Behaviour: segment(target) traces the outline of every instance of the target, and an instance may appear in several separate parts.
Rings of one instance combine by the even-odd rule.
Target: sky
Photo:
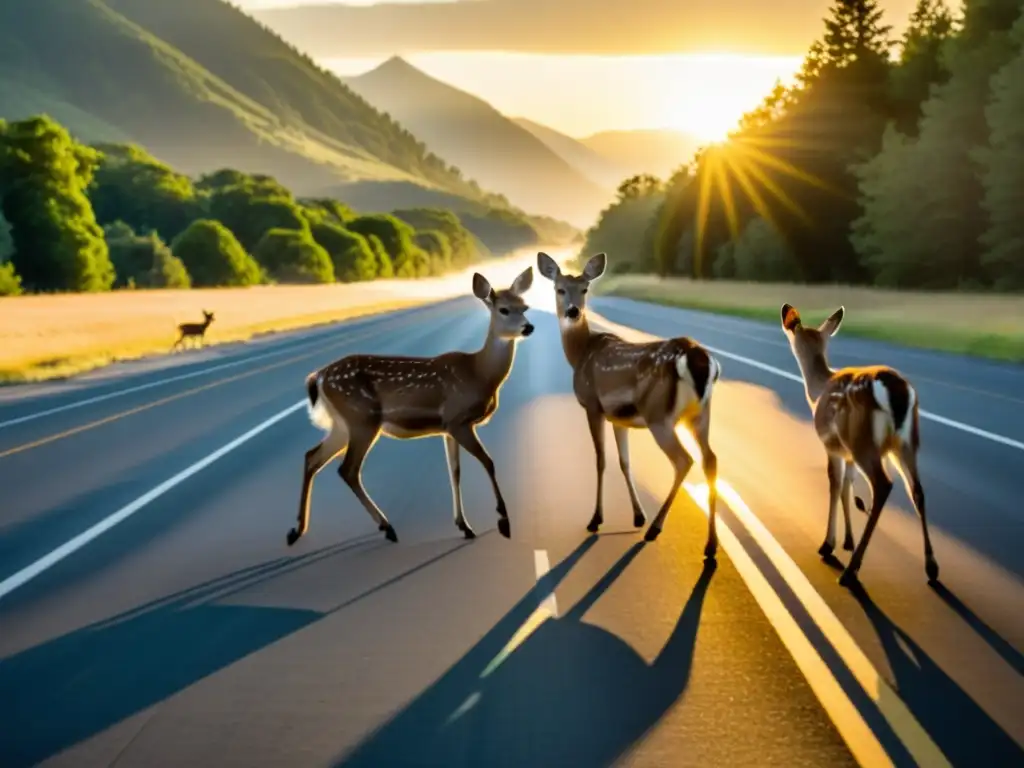
[[[340,75],[360,74],[397,53],[432,76],[484,98],[509,117],[526,117],[578,138],[602,131],[642,128],[676,128],[707,142],[721,139],[744,112],[756,106],[777,80],[791,81],[809,44],[820,35],[829,0],[389,0],[349,0],[345,2],[302,0],[233,0]],[[915,0],[883,0],[889,20],[899,34]]]

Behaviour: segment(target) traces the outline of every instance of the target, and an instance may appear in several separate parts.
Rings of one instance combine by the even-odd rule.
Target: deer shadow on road
[[[581,620],[587,611],[624,571],[645,545],[641,542],[634,544],[565,617],[546,619],[516,648],[502,658],[507,643],[598,537],[592,536],[543,578],[497,625],[441,678],[393,718],[337,762],[335,768],[362,768],[366,766],[532,766],[604,766],[613,764],[643,738],[678,700],[688,685],[703,602],[716,567],[707,562],[669,638],[654,662],[649,665],[631,646],[610,632]]]
[[[376,534],[296,556],[283,557],[222,576],[32,647],[0,660],[0,701],[4,704],[0,723],[0,763],[6,768],[34,765],[93,736],[257,652],[420,571],[469,544],[462,541],[325,611],[229,604],[220,601],[255,586],[353,550],[365,552],[384,545]]]

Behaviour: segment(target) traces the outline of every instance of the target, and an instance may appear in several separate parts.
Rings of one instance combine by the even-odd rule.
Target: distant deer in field
[[[531,334],[535,328],[524,315],[528,308],[522,297],[533,282],[532,267],[525,270],[507,290],[495,291],[481,274],[473,275],[473,292],[490,311],[490,325],[482,348],[475,353],[451,352],[434,357],[399,357],[358,354],[345,357],[309,375],[306,381],[311,421],[328,433],[323,442],[306,453],[297,527],[289,531],[286,542],[292,546],[309,528],[311,486],[315,475],[334,458],[344,452],[339,473],[390,542],[398,541],[394,527],[365,491],[360,475],[364,460],[381,433],[393,438],[406,439],[443,435],[453,496],[455,526],[470,540],[476,535],[464,516],[460,487],[460,447],[478,460],[489,476],[497,502],[498,531],[509,539],[510,527],[506,506],[496,479],[494,463],[476,433],[476,427],[487,423],[498,407],[498,394],[512,367],[516,341]]]
[[[558,318],[565,355],[573,371],[574,394],[586,414],[596,453],[597,489],[595,512],[586,529],[596,533],[603,522],[602,480],[605,467],[604,422],[611,422],[621,465],[631,500],[635,527],[642,527],[647,521],[631,475],[628,441],[629,428],[647,428],[675,468],[675,483],[643,538],[652,542],[660,535],[669,509],[694,461],[675,431],[680,422],[690,429],[699,445],[708,486],[709,532],[704,554],[714,560],[717,548],[716,517],[717,458],[709,443],[710,409],[713,386],[720,377],[721,367],[705,348],[692,339],[681,337],[646,343],[630,343],[611,333],[592,332],[585,312],[589,285],[605,272],[607,258],[604,252],[591,257],[579,276],[563,274],[554,259],[542,252],[538,254],[538,272],[554,282]]]
[[[208,328],[214,319],[214,313],[202,310],[204,317],[204,321],[196,323],[183,323],[179,325],[180,336],[173,346],[172,350],[181,346],[186,338],[195,337],[200,343],[204,343],[205,334]]]
[[[862,537],[840,578],[841,585],[850,586],[855,582],[871,537],[893,484],[882,462],[887,455],[895,462],[921,521],[924,541],[925,568],[930,584],[938,579],[939,568],[932,549],[926,518],[924,493],[917,467],[919,440],[919,402],[916,391],[900,373],[886,366],[854,367],[833,370],[829,365],[827,355],[828,342],[841,326],[845,311],[842,306],[817,328],[803,326],[799,311],[788,303],[781,307],[782,326],[802,374],[816,432],[827,453],[830,500],[826,538],[819,550],[821,557],[830,557],[834,549],[837,505],[842,504],[846,529],[843,547],[847,552],[854,549],[849,505],[855,466],[865,476],[872,490],[872,504]],[[864,502],[857,496],[855,505],[862,511],[867,511]]]

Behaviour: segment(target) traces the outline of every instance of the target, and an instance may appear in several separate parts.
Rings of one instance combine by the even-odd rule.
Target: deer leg
[[[930,538],[926,517],[925,501],[923,487],[920,480],[917,465],[916,454],[911,446],[905,444],[899,449],[898,460],[902,477],[908,493],[911,497],[916,510],[921,520],[924,544],[924,554],[926,573],[930,584],[938,581],[939,567],[935,558]]]
[[[693,464],[693,458],[686,450],[680,441],[672,424],[654,424],[649,427],[650,431],[656,442],[673,464],[675,471],[674,483],[651,525],[648,529],[644,537],[646,541],[654,541],[660,535],[668,512],[672,505],[682,483]]]
[[[836,540],[836,525],[837,509],[839,505],[844,476],[844,460],[838,456],[827,455],[827,472],[829,483],[829,502],[827,526],[825,539],[818,551],[819,555],[824,558],[830,557],[834,551]]]
[[[596,460],[596,497],[595,510],[591,519],[587,526],[587,530],[592,533],[596,533],[603,522],[603,476],[606,465],[604,419],[600,412],[588,410],[586,413],[590,432],[594,445]]]
[[[468,539],[473,539],[476,535],[472,528],[468,525],[464,513],[460,485],[461,472],[458,442],[447,433],[444,437],[446,456],[453,496],[454,516],[455,525],[464,535]]]
[[[646,523],[647,519],[637,493],[631,471],[628,436],[629,432],[628,428],[613,425],[613,431],[618,451],[620,468],[624,476],[633,509],[634,521],[634,526],[640,528]]]
[[[388,540],[397,542],[397,534],[387,518],[367,493],[361,480],[361,469],[367,455],[378,437],[380,428],[379,423],[373,424],[364,423],[357,426],[349,424],[350,433],[348,449],[339,470],[339,475],[354,493]]]
[[[704,554],[706,559],[712,560],[716,557],[718,543],[717,536],[717,457],[709,442],[710,412],[709,408],[705,408],[693,434],[701,451],[702,467],[708,487],[708,508],[709,526],[708,537]]]
[[[852,484],[854,479],[855,467],[853,463],[848,461],[843,464],[842,482],[840,492],[840,499],[844,518],[845,532],[843,550],[852,552],[855,546],[852,528],[851,513],[851,507],[853,499]]]
[[[300,496],[297,526],[291,529],[287,535],[287,542],[289,546],[293,545],[308,531],[310,515],[310,500],[314,477],[334,458],[345,449],[347,440],[344,430],[334,428],[321,443],[305,453],[303,478]]]
[[[494,462],[480,441],[473,425],[459,425],[450,432],[452,436],[462,448],[479,461],[487,473],[491,481],[497,504],[498,526],[499,533],[506,538],[510,538],[510,525],[505,502],[501,493],[496,477]]]
[[[852,586],[856,581],[866,550],[883,508],[891,492],[893,485],[883,465],[881,456],[873,447],[855,456],[856,464],[868,479],[872,492],[872,506],[861,538],[847,566],[840,577],[839,583],[844,586]]]

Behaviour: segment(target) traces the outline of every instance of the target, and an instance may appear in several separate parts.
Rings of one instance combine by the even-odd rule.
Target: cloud
[[[829,0],[455,0],[451,2],[415,2],[352,6],[333,4],[254,10],[252,14],[315,57],[366,57],[434,51],[496,50],[554,54],[626,55],[714,51],[769,55],[801,55],[820,33]],[[901,28],[914,0],[890,0],[891,23]]]

